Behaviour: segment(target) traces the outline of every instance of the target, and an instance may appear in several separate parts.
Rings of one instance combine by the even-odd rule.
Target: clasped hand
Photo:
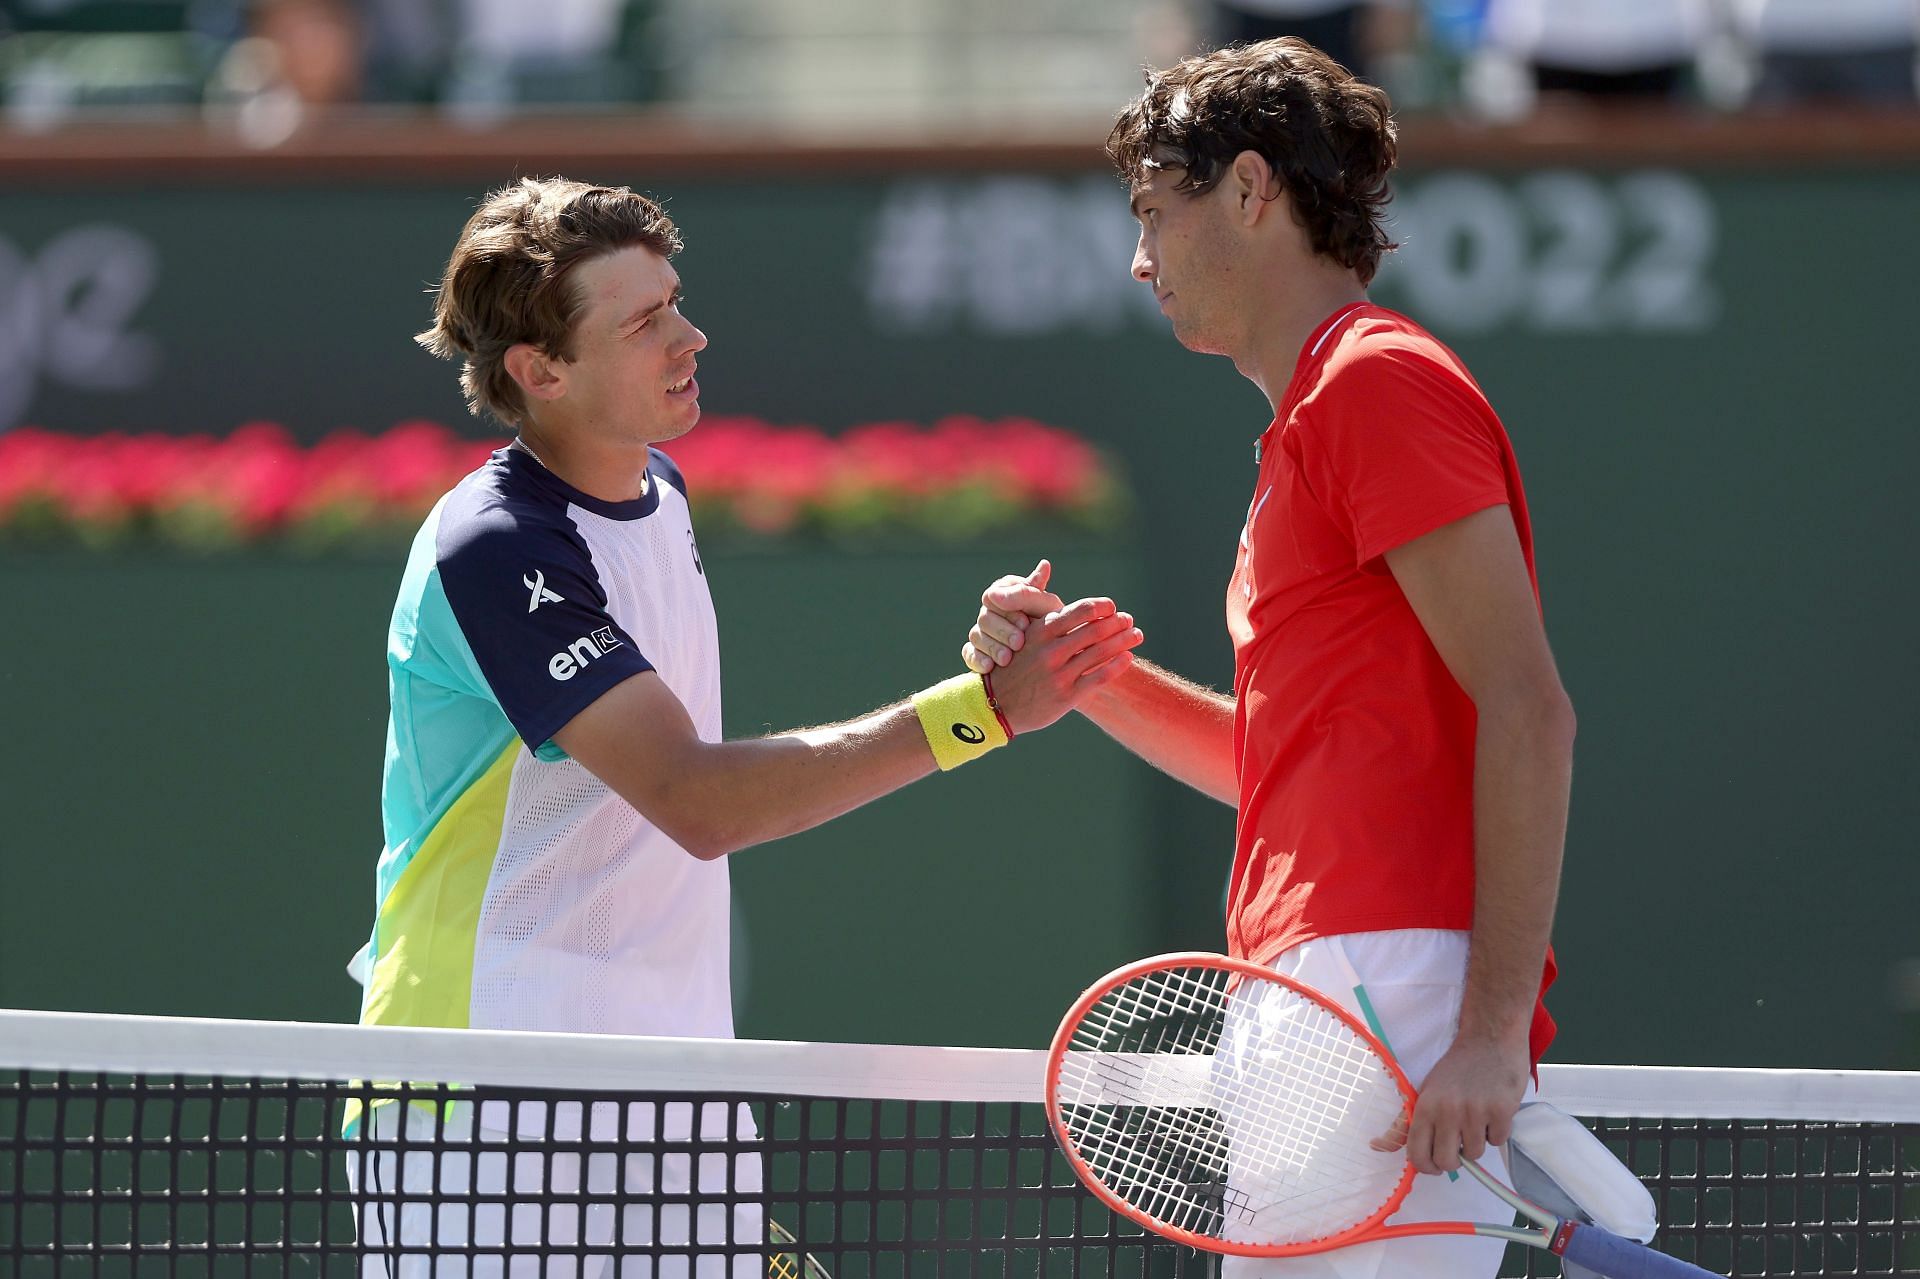
[[[1131,615],[1117,609],[1113,600],[1103,597],[1084,598],[1067,605],[1047,589],[1051,565],[1043,559],[1028,576],[1003,576],[983,593],[981,611],[961,654],[968,667],[990,679],[993,693],[1015,734],[1049,726],[1094,691],[1122,675],[1132,663],[1131,651],[1144,640]]]

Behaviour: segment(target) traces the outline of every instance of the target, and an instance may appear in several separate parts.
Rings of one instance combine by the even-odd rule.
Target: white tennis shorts
[[[545,1103],[483,1103],[462,1102],[444,1107],[445,1123],[431,1105],[390,1103],[377,1107],[364,1148],[350,1149],[347,1162],[359,1240],[366,1249],[361,1279],[765,1279],[766,1263],[761,1252],[732,1252],[728,1246],[758,1248],[766,1236],[760,1203],[761,1169],[758,1153],[550,1153],[527,1147],[548,1129]],[[692,1102],[635,1103],[624,1106],[625,1137],[633,1141],[689,1141],[693,1134]],[[708,1101],[699,1105],[700,1139],[719,1142],[728,1136],[728,1104]],[[622,1106],[598,1103],[589,1122],[596,1139],[619,1134]],[[697,1184],[698,1193],[748,1198],[745,1203],[660,1203],[657,1195],[688,1195]],[[579,1107],[556,1103],[555,1133],[579,1133]],[[756,1139],[750,1112],[739,1107],[735,1140]],[[654,1245],[700,1245],[700,1255],[655,1256]],[[488,1251],[473,1258],[455,1251],[470,1244]],[[395,1244],[428,1251],[400,1252]]]
[[[1274,970],[1329,997],[1368,1026],[1387,1045],[1416,1089],[1454,1040],[1465,977],[1468,933],[1449,930],[1391,930],[1315,939],[1286,951],[1270,965]],[[1507,1244],[1471,1236],[1431,1236],[1366,1243],[1299,1258],[1271,1259],[1224,1257],[1220,1279],[1494,1279]],[[1463,1174],[1419,1176],[1389,1223],[1447,1219],[1508,1224],[1515,1214],[1470,1176]],[[1505,1162],[1492,1147],[1480,1162],[1496,1178],[1505,1179]],[[1525,1100],[1535,1095],[1530,1081]]]

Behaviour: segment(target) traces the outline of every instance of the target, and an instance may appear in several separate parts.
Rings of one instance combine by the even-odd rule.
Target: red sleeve
[[[1330,518],[1347,533],[1358,565],[1476,511],[1510,501],[1501,428],[1484,396],[1466,376],[1438,359],[1400,347],[1377,347],[1342,361],[1301,405],[1299,457],[1309,483]]]

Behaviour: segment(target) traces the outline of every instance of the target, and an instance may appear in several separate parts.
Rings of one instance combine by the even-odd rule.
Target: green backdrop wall
[[[1530,488],[1549,626],[1582,726],[1561,924],[1560,1059],[1852,1066],[1920,1065],[1891,974],[1920,948],[1914,597],[1915,327],[1920,261],[1899,238],[1920,220],[1920,161],[1871,167],[1414,169],[1399,188],[1399,253],[1377,294],[1427,322],[1467,358],[1511,429]],[[293,972],[335,970],[363,926],[351,900],[314,915],[318,894],[358,892],[373,853],[381,625],[392,565],[247,559],[206,565],[7,556],[0,558],[8,878],[4,998],[19,1003],[339,1016],[346,1006]],[[657,189],[687,231],[688,310],[713,338],[701,370],[707,410],[827,426],[963,412],[1030,415],[1091,434],[1122,457],[1141,497],[1129,549],[1060,557],[1064,590],[1120,594],[1141,616],[1151,657],[1221,685],[1230,671],[1219,606],[1266,406],[1225,362],[1181,352],[1126,271],[1132,232],[1117,186],[1092,170],[1041,174],[932,173],[653,181],[642,170],[588,174]],[[462,413],[450,374],[407,340],[478,186],[371,183],[348,188],[143,186],[0,191],[0,424],[223,430],[265,416],[303,432]],[[751,1032],[912,1038],[919,1000],[965,1001],[985,1042],[1038,1043],[1042,1007],[1100,965],[1084,962],[1020,1014],[990,1011],[1010,987],[971,966],[983,955],[1014,965],[1051,926],[1043,868],[1108,847],[1135,874],[1108,952],[1217,943],[1230,814],[1125,760],[1078,725],[1044,768],[1003,764],[928,786],[826,834],[741,862],[747,946],[820,973],[786,1003],[749,993],[742,1025]],[[735,728],[847,713],[945,670],[976,584],[1046,548],[1025,544],[926,566],[922,556],[743,560],[719,578]],[[970,817],[1017,803],[1032,825],[976,868],[949,835]],[[788,614],[838,590],[888,611],[808,628]],[[756,891],[752,877],[832,860],[851,864]],[[881,983],[897,1015],[847,1013],[864,983]],[[870,931],[891,968],[859,967],[854,940]],[[852,655],[841,675],[797,678],[795,668]]]

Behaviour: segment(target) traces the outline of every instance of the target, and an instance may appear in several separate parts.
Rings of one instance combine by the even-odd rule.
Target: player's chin
[[[690,432],[700,420],[701,410],[697,401],[692,401],[669,414],[656,426],[655,443],[679,438]]]
[[[1173,333],[1177,341],[1188,350],[1202,354],[1226,354],[1226,348],[1222,342],[1203,328],[1188,322],[1174,321]]]

